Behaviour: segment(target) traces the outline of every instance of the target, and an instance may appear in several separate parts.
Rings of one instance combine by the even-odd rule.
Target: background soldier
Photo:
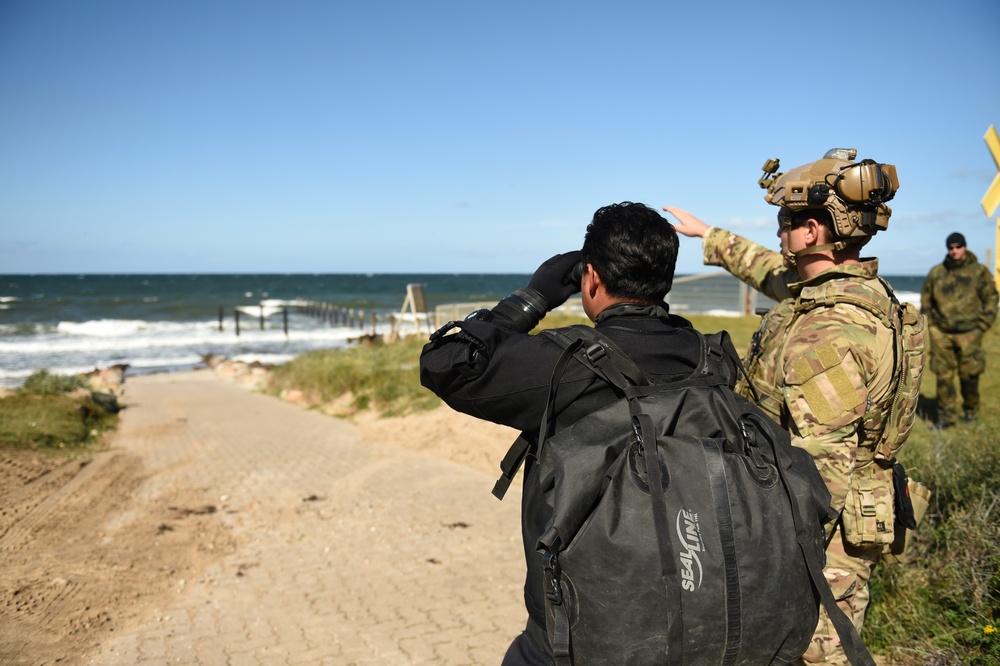
[[[992,326],[997,315],[998,295],[994,280],[987,268],[978,262],[975,255],[967,250],[964,236],[958,232],[948,235],[946,242],[948,253],[943,262],[933,267],[923,285],[921,297],[921,310],[930,320],[931,350],[930,367],[937,377],[938,429],[954,426],[957,416],[957,401],[954,383],[957,368],[963,402],[964,419],[968,422],[976,420],[979,404],[978,378],[985,369],[985,354],[981,345],[983,333]]]
[[[759,184],[769,190],[764,200],[778,207],[780,254],[720,228],[710,227],[681,208],[663,207],[680,221],[676,228],[683,235],[703,238],[704,264],[721,266],[749,285],[779,302],[764,318],[745,359],[750,382],[736,387],[746,396],[756,400],[771,417],[789,430],[794,444],[810,451],[831,493],[838,520],[827,526],[827,565],[824,572],[842,609],[860,631],[869,598],[867,583],[885,544],[893,539],[892,460],[901,440],[885,447],[883,438],[901,373],[894,362],[896,338],[887,318],[895,300],[889,285],[877,276],[878,259],[860,259],[860,249],[875,232],[886,228],[891,211],[885,204],[899,188],[894,167],[865,160],[855,164],[856,150],[832,150],[821,160],[777,175],[778,160],[769,160]],[[821,608],[820,622],[804,661],[811,663],[846,664],[837,633]],[[923,346],[915,373],[918,392]]]

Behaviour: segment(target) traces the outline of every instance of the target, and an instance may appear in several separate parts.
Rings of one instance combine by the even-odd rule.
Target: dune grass
[[[424,389],[419,383],[419,356],[426,339],[411,338],[390,344],[361,345],[349,348],[309,352],[273,369],[269,378],[268,392],[276,393],[286,390],[301,390],[311,403],[327,403],[349,395],[353,409],[375,409],[388,417],[433,408],[441,404],[440,399]]]
[[[289,362],[273,369],[269,377],[268,392],[276,394],[289,390],[301,390],[312,404],[323,404],[349,396],[351,410],[373,409],[385,416],[394,416],[436,408],[444,403],[419,384],[419,356],[428,336],[417,336],[389,344],[360,345],[344,349],[320,350],[303,354]],[[583,317],[553,313],[544,319],[537,330],[586,322]]]
[[[419,385],[419,356],[427,336],[419,336],[388,344],[360,345],[344,349],[320,350],[303,354],[289,362],[272,369],[267,391],[274,394],[289,390],[301,390],[312,404],[328,403],[349,396],[351,408],[355,410],[374,409],[387,416],[392,416],[435,408],[443,402]],[[724,328],[730,331],[739,348],[757,327],[754,318],[707,317],[691,317],[697,327],[706,332],[713,332]],[[545,317],[535,331],[589,322],[585,317],[555,312]]]
[[[115,425],[118,419],[117,414],[110,413],[89,397],[71,397],[67,394],[86,385],[85,381],[80,377],[58,375],[42,370],[28,377],[21,388],[0,399],[0,446],[45,450],[62,449],[76,449],[93,443],[101,433]]]
[[[962,664],[981,666],[1000,664],[1000,414],[997,397],[1000,389],[1000,337],[993,330],[985,335],[984,346],[987,353],[987,370],[980,380],[981,410],[978,421],[938,432],[931,428],[937,417],[934,374],[925,369],[919,412],[921,416],[899,457],[911,477],[927,485],[933,493],[928,511],[917,532],[915,560],[912,564],[880,566],[872,588],[872,607],[867,617],[864,638],[875,650],[908,659],[909,663],[941,665]]]

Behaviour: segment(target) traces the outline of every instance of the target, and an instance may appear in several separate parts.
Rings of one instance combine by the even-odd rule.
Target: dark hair
[[[818,223],[826,228],[832,238],[836,237],[833,217],[830,211],[825,208],[810,208],[792,212],[791,217],[792,227],[796,228],[802,225],[809,219],[815,219]]]
[[[671,289],[679,245],[678,236],[673,226],[656,211],[641,203],[623,202],[603,207],[597,210],[587,228],[582,250],[585,263],[591,264],[600,276],[609,296],[647,303],[660,303]]]

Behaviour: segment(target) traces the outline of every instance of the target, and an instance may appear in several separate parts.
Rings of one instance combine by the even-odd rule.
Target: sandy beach
[[[110,437],[108,450],[66,462],[9,452],[0,459],[0,555],[5,563],[0,575],[0,664],[496,664],[525,619],[521,596],[523,573],[517,488],[501,503],[490,495],[498,464],[514,433],[444,409],[388,420],[365,414],[352,422],[261,394],[215,371],[201,371],[128,378],[121,424]]]

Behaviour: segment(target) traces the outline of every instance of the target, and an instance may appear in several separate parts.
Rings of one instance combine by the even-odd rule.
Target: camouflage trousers
[[[870,596],[868,583],[882,552],[883,546],[858,547],[845,543],[842,536],[842,528],[838,525],[826,550],[827,563],[823,570],[839,606],[853,622],[856,628],[861,631]],[[826,664],[839,666],[850,664],[842,648],[840,639],[834,626],[821,605],[819,621],[809,647],[802,659],[802,663],[819,665]]]
[[[965,415],[969,418],[974,418],[978,415],[979,402],[978,379],[985,369],[985,353],[982,347],[982,331],[977,329],[961,333],[947,333],[931,325],[930,330],[931,352],[930,369],[936,376],[938,411],[938,423],[955,424],[958,413],[957,396],[955,386],[955,375],[957,370]]]

